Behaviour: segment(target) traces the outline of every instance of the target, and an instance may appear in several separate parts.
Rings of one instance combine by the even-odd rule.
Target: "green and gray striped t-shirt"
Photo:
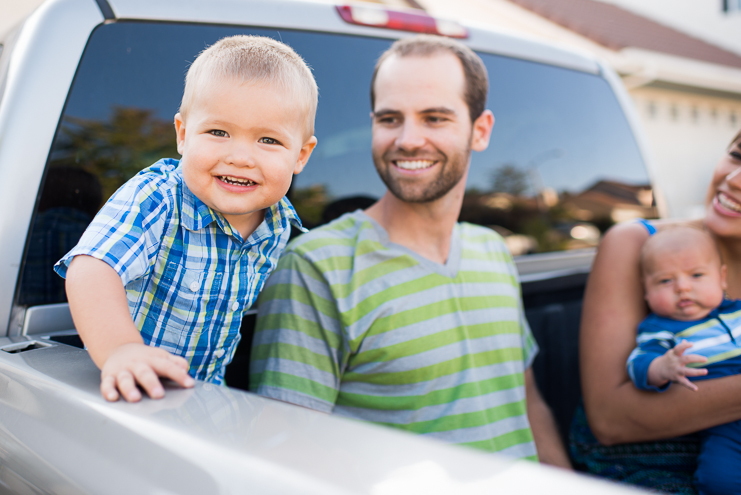
[[[260,296],[259,314],[252,351],[250,388],[261,395],[352,418],[371,421],[446,441],[520,458],[537,459],[526,411],[524,372],[538,351],[523,314],[516,268],[500,236],[488,229],[468,224],[456,224],[447,263],[441,266],[390,240],[383,228],[359,210],[298,238],[286,250]]]

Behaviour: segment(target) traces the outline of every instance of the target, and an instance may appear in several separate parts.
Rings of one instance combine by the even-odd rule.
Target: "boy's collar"
[[[223,215],[213,210],[190,191],[186,184],[182,180],[183,201],[181,212],[181,224],[190,231],[196,231],[206,227],[213,222],[216,222],[224,233],[243,240],[241,236],[226,220]],[[307,232],[293,206],[285,195],[278,203],[265,210],[265,222],[270,231],[276,233],[282,232],[284,228],[283,218],[303,232]]]

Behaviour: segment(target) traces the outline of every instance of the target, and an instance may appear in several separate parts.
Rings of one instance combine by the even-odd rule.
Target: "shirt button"
[[[236,300],[232,305],[231,309],[233,310],[231,311],[237,311],[239,308],[239,304]]]
[[[225,351],[223,348],[218,350],[213,354],[218,358],[220,358],[224,356],[225,352]]]
[[[191,283],[190,287],[189,287],[192,292],[197,292],[198,288],[199,290],[199,286],[198,282],[195,282],[195,281]]]

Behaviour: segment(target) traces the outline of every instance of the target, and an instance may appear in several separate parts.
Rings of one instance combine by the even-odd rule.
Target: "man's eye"
[[[260,142],[264,144],[275,145],[279,145],[281,144],[278,140],[271,138],[268,137],[264,137],[259,139],[259,143]]]
[[[446,120],[448,120],[444,118],[439,116],[428,116],[426,120],[431,123],[440,123]]]
[[[376,119],[376,123],[387,125],[391,125],[395,124],[399,122],[399,120],[397,117],[389,116],[383,116],[385,117],[380,117]]]
[[[220,130],[215,130],[217,129],[213,130],[210,130],[209,133],[217,137],[228,137],[228,135],[226,131]]]

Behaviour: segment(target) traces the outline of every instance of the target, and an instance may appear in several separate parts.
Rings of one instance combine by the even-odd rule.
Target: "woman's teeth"
[[[247,186],[251,186],[257,184],[249,179],[244,179],[228,176],[219,176],[220,180],[226,183],[234,185]]]
[[[426,168],[431,166],[436,162],[429,160],[413,160],[415,161],[407,160],[398,160],[394,162],[396,166],[402,169],[409,170],[414,170]]]
[[[718,202],[724,207],[730,210],[741,213],[741,204],[738,203],[722,193],[719,193],[717,196]]]

